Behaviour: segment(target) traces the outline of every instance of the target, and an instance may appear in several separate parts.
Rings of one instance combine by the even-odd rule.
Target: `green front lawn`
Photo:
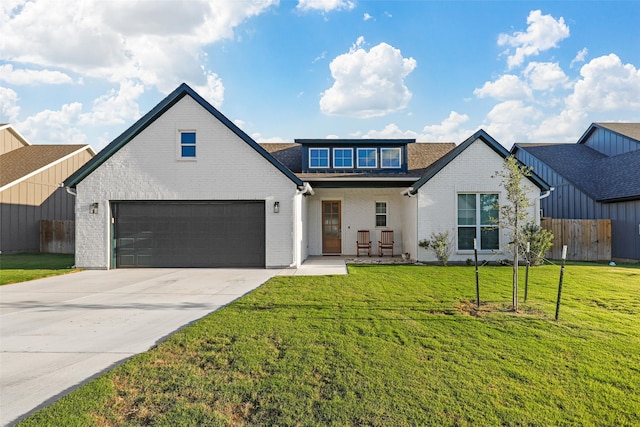
[[[550,266],[531,268],[529,298],[519,314],[509,313],[511,267],[484,267],[480,270],[482,309],[474,310],[475,286],[473,267],[396,266],[350,266],[348,276],[316,277],[277,277],[245,297],[178,332],[153,350],[135,357],[27,419],[23,425],[80,425],[237,426],[292,425],[463,426],[640,425],[640,269],[631,267],[570,266],[566,269],[559,323],[553,320],[560,267]]]
[[[0,255],[0,285],[22,282],[77,271],[73,268],[74,264],[74,255],[56,254],[15,254],[13,255]]]

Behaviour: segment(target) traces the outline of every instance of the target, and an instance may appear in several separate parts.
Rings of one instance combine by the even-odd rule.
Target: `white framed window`
[[[353,148],[333,148],[333,168],[353,168]]]
[[[388,215],[387,202],[375,202],[375,221],[376,227],[387,227],[388,221]]]
[[[476,239],[478,250],[499,250],[499,226],[492,221],[498,219],[499,215],[498,201],[500,195],[492,193],[459,193],[457,199],[457,213],[458,237],[457,242],[458,250],[474,250],[473,241]]]
[[[396,147],[394,148],[381,148],[380,151],[381,164],[381,168],[401,168],[401,148]]]
[[[376,148],[357,148],[357,168],[377,168],[377,152]]]
[[[180,130],[179,133],[179,159],[194,160],[196,159],[196,131],[192,130]]]
[[[329,148],[309,148],[309,168],[329,168]]]

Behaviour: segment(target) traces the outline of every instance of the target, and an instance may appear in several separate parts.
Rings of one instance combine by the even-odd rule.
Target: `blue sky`
[[[291,141],[295,138],[414,138],[422,142],[461,142],[481,127],[508,148],[515,142],[575,142],[591,122],[640,121],[640,1],[500,1],[224,0],[4,0],[0,6],[0,122],[13,124],[31,143],[88,143],[98,152],[184,81],[259,142]]]

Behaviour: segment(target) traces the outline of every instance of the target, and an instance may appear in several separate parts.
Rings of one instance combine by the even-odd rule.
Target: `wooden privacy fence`
[[[40,220],[40,253],[74,254],[75,249],[75,222],[70,220]]]
[[[594,220],[543,218],[541,221],[541,227],[552,232],[554,236],[552,249],[546,256],[553,259],[560,259],[563,245],[567,245],[567,259],[577,261],[611,261],[611,219],[606,219]]]

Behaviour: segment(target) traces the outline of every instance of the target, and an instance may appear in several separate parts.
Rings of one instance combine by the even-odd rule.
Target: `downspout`
[[[59,187],[64,187],[66,190],[67,193],[75,197],[77,197],[77,192],[72,189],[73,188],[66,186],[65,188],[64,184],[65,183],[61,183],[60,182]]]
[[[555,187],[550,187],[550,189],[541,194],[539,198],[537,199],[540,201],[550,196],[551,192],[555,190]],[[542,219],[542,209],[539,204],[538,208],[539,210],[540,219]]]
[[[402,191],[401,192],[402,196],[415,197],[415,193],[416,194],[413,187],[410,187]]]
[[[551,192],[555,190],[555,187],[550,187],[550,189],[544,192],[539,198],[539,200],[541,200],[547,198],[549,195],[550,197]]]
[[[292,264],[288,267],[293,268],[298,268],[302,263],[302,259],[297,259],[302,257],[302,247],[298,248],[296,246],[300,239],[298,228],[302,213],[302,205],[298,206],[296,203],[298,195],[306,196],[315,194],[314,190],[308,182],[304,182],[302,186],[298,186],[293,199],[294,212],[293,225],[293,239],[295,243],[292,249]]]

